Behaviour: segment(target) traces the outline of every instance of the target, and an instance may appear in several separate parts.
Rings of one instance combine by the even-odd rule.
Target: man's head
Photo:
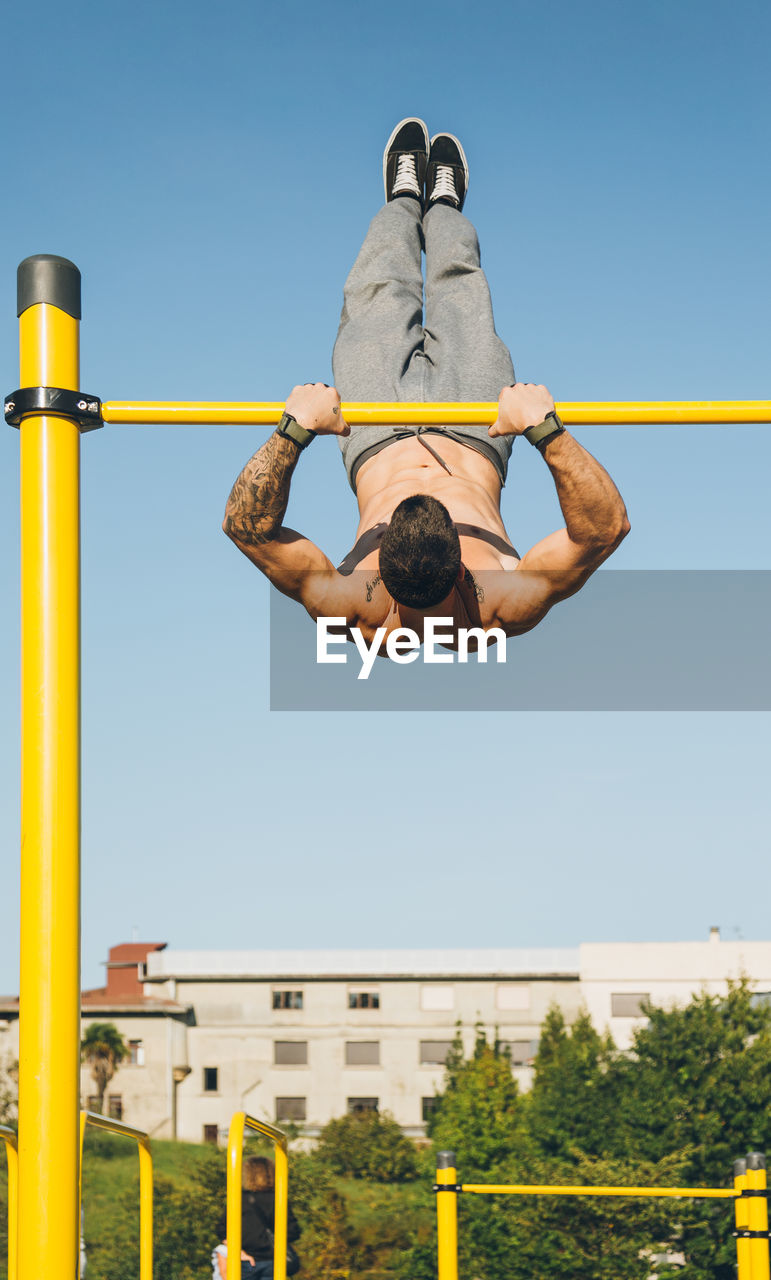
[[[389,525],[381,541],[379,562],[381,576],[386,589],[397,603],[416,609],[432,608],[446,598],[459,574],[461,561],[459,537],[446,507],[430,495],[417,494],[405,499],[395,508]]]

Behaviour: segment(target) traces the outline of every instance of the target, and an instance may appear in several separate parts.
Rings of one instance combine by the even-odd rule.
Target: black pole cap
[[[46,303],[56,306],[77,320],[81,320],[81,277],[79,269],[68,259],[48,254],[39,254],[27,258],[20,263],[17,274],[17,313],[18,317],[31,306],[41,303]]]
[[[764,1153],[758,1152],[750,1152],[746,1158],[748,1170],[758,1170],[766,1168],[766,1158]]]
[[[733,1166],[733,1175],[735,1179],[746,1174],[747,1172],[747,1160],[744,1158],[739,1158],[734,1161]]]
[[[456,1156],[453,1151],[446,1150],[437,1153],[436,1162],[437,1169],[455,1168]]]

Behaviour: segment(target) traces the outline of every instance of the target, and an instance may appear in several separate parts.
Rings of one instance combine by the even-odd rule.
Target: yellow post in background
[[[244,1135],[247,1128],[268,1138],[274,1145],[275,1166],[273,1235],[274,1239],[274,1259],[273,1280],[286,1280],[288,1221],[288,1156],[286,1135],[277,1128],[240,1111],[232,1116],[229,1130],[227,1153],[226,1216],[227,1255],[226,1264],[227,1280],[241,1280],[242,1223],[242,1172]]]
[[[751,1152],[746,1157],[746,1189],[751,1194],[747,1197],[748,1203],[748,1226],[752,1234],[749,1239],[749,1249],[751,1260],[751,1280],[769,1280],[770,1275],[769,1258],[767,1189],[766,1156],[759,1152]]]
[[[139,1163],[140,1226],[139,1245],[139,1280],[153,1280],[153,1163],[149,1138],[145,1132],[108,1117],[84,1110],[80,1113],[79,1136],[79,1178],[78,1193],[79,1205],[82,1205],[82,1181],[85,1128],[89,1126],[127,1137],[136,1142],[138,1147]],[[80,1277],[80,1255],[77,1275]]]
[[[751,1267],[750,1240],[745,1234],[749,1228],[749,1199],[742,1195],[747,1185],[747,1163],[745,1158],[735,1160],[733,1167],[734,1188],[737,1193],[737,1198],[735,1202],[735,1221],[737,1237],[737,1274],[738,1280],[751,1280]]]
[[[438,1280],[458,1280],[458,1204],[457,1175],[454,1152],[443,1151],[438,1153],[436,1177],[438,1270]],[[443,1187],[453,1188],[450,1190],[442,1190]]]
[[[17,1137],[14,1131],[7,1126],[0,1124],[0,1136],[4,1141],[7,1164],[7,1272],[8,1280],[17,1280],[17,1240],[18,1218],[18,1160]]]
[[[79,811],[79,426],[70,419],[35,412],[21,421],[21,944],[19,1084],[19,1280],[77,1274],[79,1235],[78,1211],[80,990]],[[46,254],[24,260],[18,274],[21,386],[51,386],[76,390],[79,382],[80,274],[72,262]]]

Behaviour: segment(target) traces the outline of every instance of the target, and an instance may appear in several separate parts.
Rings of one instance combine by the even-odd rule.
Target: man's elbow
[[[631,525],[625,508],[622,503],[609,517],[598,541],[601,542],[606,555],[612,554],[618,547],[630,531]]]
[[[629,533],[631,529],[631,524],[625,509],[619,515],[612,531],[612,550],[615,550]]]
[[[618,547],[630,531],[631,525],[625,510],[620,512],[613,519],[609,520],[588,539],[585,547],[586,561],[596,567],[611,555]]]
[[[235,518],[227,509],[222,524],[222,529],[226,536],[238,546],[241,547],[246,544],[250,544],[254,539],[249,537],[249,532],[243,522]]]

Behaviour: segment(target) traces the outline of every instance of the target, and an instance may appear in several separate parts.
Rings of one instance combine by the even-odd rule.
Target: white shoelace
[[[414,156],[408,153],[404,153],[399,156],[396,173],[392,190],[394,194],[405,191],[409,191],[419,197],[421,193],[418,181],[415,160]]]
[[[459,203],[455,182],[453,167],[445,165],[437,165],[436,177],[430,198],[431,202],[442,197],[451,199],[455,204]]]

